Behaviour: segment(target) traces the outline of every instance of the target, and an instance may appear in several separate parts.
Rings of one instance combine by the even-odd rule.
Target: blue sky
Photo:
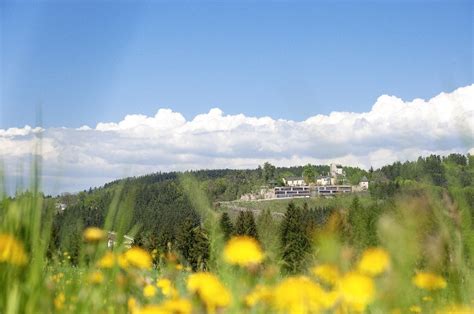
[[[127,114],[136,113],[154,115],[159,108],[171,108],[189,119],[214,107],[219,107],[226,113],[300,120],[316,114],[327,114],[332,111],[368,112],[378,97],[383,94],[395,95],[406,100],[432,97],[443,91],[447,92],[473,83],[473,1],[433,1],[309,2],[139,2],[39,2],[16,2],[2,1],[0,5],[1,69],[0,129],[35,124],[39,104],[44,127],[78,127],[85,124],[94,127],[98,122],[119,121]]]

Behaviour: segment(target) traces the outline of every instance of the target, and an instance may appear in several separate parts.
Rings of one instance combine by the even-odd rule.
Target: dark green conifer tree
[[[254,215],[252,211],[246,211],[244,215],[245,219],[246,232],[245,234],[254,238],[257,240],[259,240],[259,238],[256,224]]]
[[[180,227],[177,235],[176,242],[178,250],[194,271],[203,270],[207,269],[207,263],[209,259],[209,240],[206,232],[201,226],[197,225],[190,219],[186,219]]]
[[[227,212],[225,212],[221,215],[220,220],[220,226],[224,236],[225,241],[229,240],[232,235],[233,235],[234,231],[234,227]]]
[[[281,232],[280,236],[281,242],[281,255],[283,263],[282,270],[284,273],[293,274],[301,272],[305,269],[307,257],[311,250],[311,244],[305,229],[304,218],[303,212],[301,208],[295,206],[292,201],[288,206],[287,211],[281,225]]]
[[[235,224],[235,234],[238,235],[245,235],[245,229],[246,231],[245,224],[245,215],[244,211],[239,211]]]
[[[245,235],[253,237],[258,240],[258,234],[254,216],[252,211],[246,210],[248,211],[243,211],[239,212],[236,223],[235,228],[235,234],[238,235]]]

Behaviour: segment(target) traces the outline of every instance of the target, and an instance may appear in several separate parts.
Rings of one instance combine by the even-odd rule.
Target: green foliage
[[[304,217],[305,217],[303,210],[300,208],[295,206],[294,203],[289,203],[285,216],[281,224],[280,233],[281,248],[282,270],[284,273],[293,274],[302,272],[306,267],[308,254],[311,252],[311,245],[310,240],[305,229]]]
[[[234,227],[230,218],[227,212],[223,212],[221,216],[219,222],[221,230],[224,236],[225,241],[229,240],[230,238],[234,233]]]
[[[235,234],[238,235],[245,235],[250,236],[258,240],[259,240],[259,238],[254,216],[253,212],[248,210],[249,211],[240,211],[235,224]]]
[[[260,241],[263,247],[269,255],[270,260],[276,260],[277,256],[276,252],[278,251],[279,241],[278,237],[275,236],[275,231],[278,230],[278,225],[273,217],[271,212],[269,209],[265,209],[258,215],[257,222],[257,228]]]
[[[359,198],[355,196],[349,209],[348,218],[348,233],[346,235],[347,240],[353,245],[361,249],[367,248],[371,246],[375,246],[378,244],[377,231],[377,225],[381,210],[376,204],[372,204],[369,208],[365,208],[360,202]]]
[[[306,164],[308,165],[304,166],[302,175],[304,179],[307,184],[316,182],[315,181],[316,175],[315,167],[310,164]]]
[[[192,268],[195,271],[201,270],[202,271],[207,269],[207,266],[210,255],[209,250],[209,239],[207,234],[201,226],[195,224],[192,219],[186,219],[180,227],[176,237],[176,246],[182,255]]]
[[[370,176],[369,172],[366,171],[362,169],[355,167],[344,167],[344,171],[346,174],[347,179],[351,185],[357,185],[361,180],[364,176],[369,177]]]
[[[268,162],[265,162],[262,169],[262,177],[265,183],[267,183],[275,179],[275,173],[276,167]]]

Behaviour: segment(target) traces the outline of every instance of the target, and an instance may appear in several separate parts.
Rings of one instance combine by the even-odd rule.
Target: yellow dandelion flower
[[[161,306],[167,313],[180,314],[191,314],[192,312],[192,305],[190,301],[185,299],[173,299],[171,300],[167,300],[162,303]]]
[[[143,295],[148,298],[154,297],[156,294],[156,289],[153,285],[149,284],[148,284],[144,287],[143,291]]]
[[[101,229],[96,227],[89,227],[85,229],[83,234],[84,238],[87,242],[97,242],[104,239],[106,237],[106,233]]]
[[[107,251],[104,255],[98,262],[98,266],[101,268],[110,268],[114,267],[116,260],[116,256],[111,251]]]
[[[335,285],[337,281],[340,277],[340,273],[338,268],[334,265],[328,264],[322,264],[312,268],[311,270],[314,275],[326,284]]]
[[[21,266],[26,264],[28,259],[24,249],[23,244],[12,236],[7,234],[0,234],[0,263],[5,262],[17,266]]]
[[[54,305],[57,310],[59,310],[63,309],[65,301],[65,296],[63,292],[60,292],[54,299]]]
[[[95,271],[91,273],[88,278],[88,281],[93,284],[99,284],[103,282],[104,281],[104,277],[102,273],[99,271]]]
[[[171,280],[170,280],[166,278],[160,278],[162,279],[158,279],[156,284],[159,289],[160,287],[162,295],[169,297],[176,297],[178,293],[176,289],[173,286]]]
[[[175,269],[181,271],[179,270],[183,270],[183,268],[184,268],[182,264],[177,264],[175,267]]]
[[[227,263],[237,265],[244,266],[248,266],[257,264],[261,263],[264,258],[264,254],[258,242],[254,238],[247,236],[238,236],[233,238],[229,240],[224,249],[224,258]]]
[[[261,302],[264,303],[270,303],[272,300],[273,293],[269,287],[262,285],[257,285],[252,292],[246,295],[245,299],[245,303],[248,307],[252,307]]]
[[[329,304],[327,300],[328,294],[317,284],[313,282],[308,278],[304,276],[297,277],[290,277],[285,279],[276,286],[273,293],[273,306],[279,311],[294,314],[298,313],[299,314],[318,312],[333,306],[333,304]]]
[[[185,299],[175,299],[173,300],[168,300],[158,305],[148,305],[135,312],[141,314],[192,314],[192,307],[191,302]]]
[[[164,308],[159,305],[147,305],[142,308],[136,311],[136,313],[141,314],[170,314],[170,312],[166,311]]]
[[[443,277],[433,273],[425,272],[418,272],[412,279],[413,284],[419,288],[429,290],[436,290],[443,289],[445,288],[447,284],[444,278]]]
[[[387,270],[390,264],[390,258],[388,253],[384,249],[380,248],[371,248],[364,251],[360,260],[358,264],[358,270],[363,273],[371,276],[375,276],[380,274]]]
[[[413,305],[409,307],[409,311],[413,313],[421,313],[422,311],[421,307],[417,305]]]
[[[357,311],[363,311],[367,305],[371,303],[374,298],[375,290],[374,282],[371,277],[361,274],[354,272],[349,272],[340,279],[339,284],[339,289],[341,296],[343,300],[348,306]]]
[[[130,313],[134,313],[137,312],[138,308],[137,301],[134,297],[130,297],[127,302],[127,306]]]
[[[125,255],[126,254],[118,255],[110,251],[107,251],[99,260],[97,264],[97,266],[101,268],[108,269],[112,268],[116,265],[118,265],[122,268],[125,269],[128,267],[129,263]]]
[[[231,302],[231,294],[215,275],[205,272],[199,272],[189,275],[187,283],[187,289],[192,293],[197,294],[202,301],[206,306],[208,313],[214,313],[217,308],[224,307],[228,306]]]
[[[422,301],[429,302],[433,301],[433,298],[430,296],[425,296],[421,299],[424,300]]]
[[[146,251],[138,247],[132,247],[132,248],[126,251],[123,256],[124,256],[126,263],[135,267],[143,269],[150,269],[152,266],[152,259],[149,253]],[[119,262],[120,264],[120,260],[119,258]]]

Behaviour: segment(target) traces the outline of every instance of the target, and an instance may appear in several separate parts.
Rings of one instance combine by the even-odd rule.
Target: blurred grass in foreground
[[[259,242],[246,236],[236,237],[225,243],[218,221],[218,216],[192,176],[182,176],[180,183],[200,215],[210,241],[210,259],[207,272],[192,272],[173,250],[148,252],[138,247],[127,249],[121,240],[124,234],[134,235],[139,226],[131,226],[133,192],[123,196],[121,187],[117,188],[102,228],[86,229],[82,239],[75,239],[79,246],[78,263],[71,263],[69,252],[48,252],[55,209],[55,202],[42,196],[39,186],[40,165],[36,164],[30,191],[19,194],[13,199],[1,193],[0,232],[0,313],[269,313],[358,313],[474,313],[473,267],[474,263],[474,233],[472,223],[472,209],[453,184],[446,190],[426,185],[402,194],[394,199],[377,220],[349,208],[338,208],[324,225],[313,233],[309,267],[294,275],[281,275],[278,252],[264,252]],[[109,251],[106,245],[106,234],[105,230],[116,230],[118,243]],[[267,230],[264,238],[278,237],[279,230]],[[359,242],[373,237],[372,247],[367,248]]]

